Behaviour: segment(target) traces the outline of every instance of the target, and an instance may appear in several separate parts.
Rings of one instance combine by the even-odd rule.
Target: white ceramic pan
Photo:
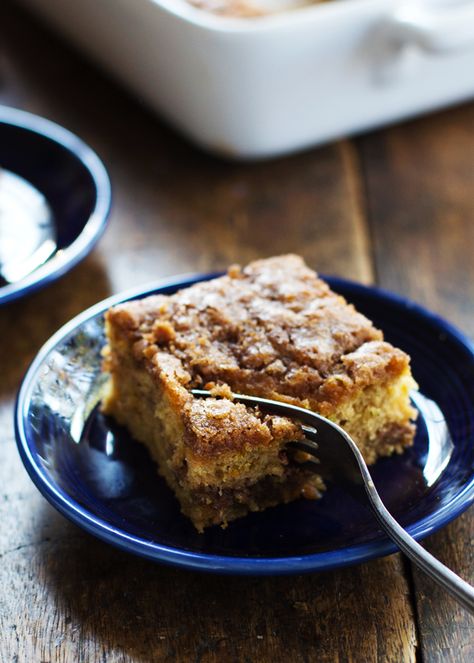
[[[340,0],[252,19],[223,18],[195,8],[180,0],[22,0],[62,31],[195,142],[212,151],[236,158],[266,157],[294,151],[465,99],[474,94],[474,0],[406,0]]]

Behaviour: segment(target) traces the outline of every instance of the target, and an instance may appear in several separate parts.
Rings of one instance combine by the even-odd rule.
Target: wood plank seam
[[[347,175],[348,186],[353,203],[354,212],[353,219],[356,236],[359,242],[359,255],[363,256],[360,279],[367,284],[377,282],[375,253],[371,228],[368,216],[367,189],[362,166],[354,140],[344,140],[339,143],[344,168]]]
[[[413,567],[411,562],[404,555],[400,553],[400,557],[402,561],[402,565],[404,570],[404,574],[409,588],[409,597],[414,620],[414,624],[416,636],[415,657],[416,663],[423,663],[424,659],[421,644],[422,640],[421,637],[420,618],[418,604],[416,597],[416,588],[413,573]]]

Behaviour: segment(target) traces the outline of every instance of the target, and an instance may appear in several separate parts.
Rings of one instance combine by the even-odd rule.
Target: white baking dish
[[[129,86],[151,106],[201,146],[227,156],[251,158],[265,157],[293,151],[464,99],[474,95],[474,0],[434,2],[416,0],[402,4],[394,0],[340,0],[256,19],[226,19],[194,8],[181,0],[24,0]]]

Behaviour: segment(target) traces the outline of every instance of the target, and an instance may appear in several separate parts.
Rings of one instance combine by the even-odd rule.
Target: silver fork
[[[444,565],[415,541],[393,517],[383,503],[376,489],[370,473],[360,451],[354,441],[341,427],[327,419],[307,409],[281,402],[242,394],[233,394],[233,401],[247,405],[260,407],[263,411],[296,419],[300,422],[305,439],[289,443],[287,447],[289,451],[298,450],[308,454],[308,460],[300,465],[325,476],[330,475],[365,503],[370,505],[379,524],[385,532],[408,558],[448,592],[466,609],[474,615],[474,588]],[[200,397],[213,397],[209,390],[192,390],[193,395]]]

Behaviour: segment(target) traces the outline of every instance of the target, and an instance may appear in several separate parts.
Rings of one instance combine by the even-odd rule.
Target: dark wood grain
[[[467,335],[474,336],[474,105],[468,105],[443,114],[439,114],[363,138],[359,142],[366,176],[367,196],[375,250],[377,278],[381,285],[407,295],[428,306],[459,326]],[[474,620],[414,568],[417,612],[423,656],[429,662],[453,661],[457,663],[474,660]],[[426,546],[434,555],[467,580],[474,583],[474,514],[472,510],[427,540]]]
[[[129,556],[91,538],[56,513],[37,492],[22,467],[14,445],[12,421],[13,400],[23,372],[43,342],[70,317],[111,293],[170,274],[224,268],[228,263],[289,251],[300,252],[315,268],[368,282],[374,279],[373,254],[382,283],[414,295],[441,309],[449,298],[453,318],[465,323],[473,293],[455,294],[460,272],[452,258],[452,298],[436,294],[444,281],[434,274],[436,259],[419,262],[423,289],[418,292],[413,271],[406,272],[398,242],[403,233],[384,229],[382,220],[405,205],[426,209],[412,192],[410,178],[402,178],[403,162],[417,158],[396,134],[383,132],[364,143],[341,142],[306,154],[259,164],[224,163],[194,149],[44,27],[8,1],[0,7],[0,101],[49,117],[79,134],[102,156],[110,172],[114,199],[109,229],[90,257],[59,282],[0,311],[0,368],[0,634],[0,662],[17,663],[166,661],[239,662],[426,661],[458,646],[468,652],[466,621],[451,605],[449,616],[458,623],[443,622],[444,613],[436,603],[450,604],[416,575],[416,596],[404,563],[398,555],[353,568],[302,577],[274,578],[221,578],[166,568]],[[460,573],[468,571],[469,551],[440,535],[430,542]],[[439,116],[454,125],[461,112],[460,131],[468,131],[469,108]],[[454,191],[450,197],[452,214],[462,216],[463,233],[468,233],[466,196],[458,210]],[[449,228],[440,224],[436,241],[436,256],[443,256]],[[437,188],[426,175],[425,197],[435,209]],[[437,153],[430,134],[439,128],[428,123],[422,144]],[[456,155],[453,148],[450,158],[465,175],[469,157]],[[459,239],[449,247],[467,259],[469,248]],[[413,610],[415,599],[420,619],[420,640]],[[455,527],[461,528],[471,520],[460,519]],[[367,224],[367,205],[370,210],[372,229]],[[421,234],[416,248],[423,251]],[[385,189],[394,189],[384,201]]]

